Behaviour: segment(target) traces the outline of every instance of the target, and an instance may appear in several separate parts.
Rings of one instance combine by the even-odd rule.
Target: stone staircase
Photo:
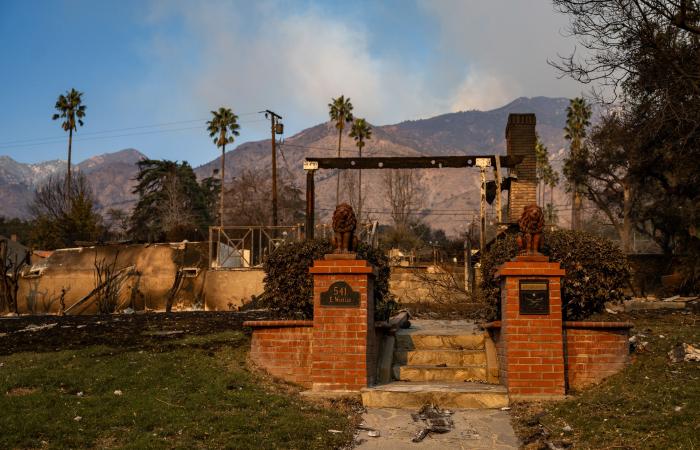
[[[489,359],[495,365],[495,354],[488,355],[484,333],[476,330],[474,324],[466,321],[428,321],[418,320],[413,322],[411,328],[397,331],[392,370],[394,382],[364,389],[362,395],[364,405],[370,407],[401,408],[417,408],[427,403],[432,403],[449,408],[498,408],[509,405],[506,388],[498,384],[497,371],[494,367],[489,367]]]

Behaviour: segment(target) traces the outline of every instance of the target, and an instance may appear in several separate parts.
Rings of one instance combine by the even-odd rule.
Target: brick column
[[[504,344],[503,370],[505,377],[503,381],[512,400],[529,400],[559,398],[565,394],[565,373],[561,289],[561,279],[565,274],[559,263],[554,263],[544,256],[520,256],[503,264],[495,275],[501,278],[501,338]],[[530,315],[528,307],[523,308],[520,302],[520,292],[521,282],[525,282],[524,289],[533,288],[546,282],[549,299],[548,309]]]
[[[524,207],[537,202],[536,193],[537,182],[536,173],[536,157],[535,153],[536,139],[536,119],[535,114],[509,114],[506,130],[507,150],[507,156],[523,156],[523,160],[517,167],[518,181],[512,182],[509,192],[509,202],[510,208],[509,221],[513,223],[518,221],[523,211]]]
[[[374,267],[364,260],[346,259],[332,259],[335,255],[327,255],[328,259],[314,261],[314,265],[309,270],[313,277],[314,289],[314,324],[312,342],[311,371],[312,391],[357,391],[374,383],[376,364],[372,355],[374,332],[374,299],[373,295]],[[335,282],[346,282],[354,292],[359,293],[359,306],[321,306],[321,294],[329,291]]]

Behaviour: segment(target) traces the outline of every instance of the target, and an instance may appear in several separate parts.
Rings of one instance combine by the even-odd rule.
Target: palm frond
[[[234,136],[239,136],[240,125],[238,123],[238,116],[232,112],[230,108],[221,107],[215,111],[211,111],[212,119],[207,122],[207,130],[214,143],[218,147],[223,147],[223,145],[235,142],[234,141]]]

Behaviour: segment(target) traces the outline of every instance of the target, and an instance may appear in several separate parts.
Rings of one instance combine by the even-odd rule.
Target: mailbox
[[[549,289],[547,280],[520,280],[519,287],[519,310],[521,315],[540,315],[549,314]]]

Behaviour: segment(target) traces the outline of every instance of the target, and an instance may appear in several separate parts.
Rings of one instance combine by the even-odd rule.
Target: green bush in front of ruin
[[[626,257],[620,248],[611,240],[581,231],[555,230],[544,234],[544,241],[541,252],[553,261],[560,263],[567,273],[562,282],[562,309],[565,320],[580,320],[602,311],[606,302],[621,302],[625,297],[622,288],[629,279],[629,268]],[[516,256],[518,252],[518,248],[515,234],[507,234],[495,241],[483,256],[481,263],[482,279],[481,292],[489,307],[489,315],[491,319],[498,319],[500,315],[500,289],[499,280],[494,278],[498,266]]]

